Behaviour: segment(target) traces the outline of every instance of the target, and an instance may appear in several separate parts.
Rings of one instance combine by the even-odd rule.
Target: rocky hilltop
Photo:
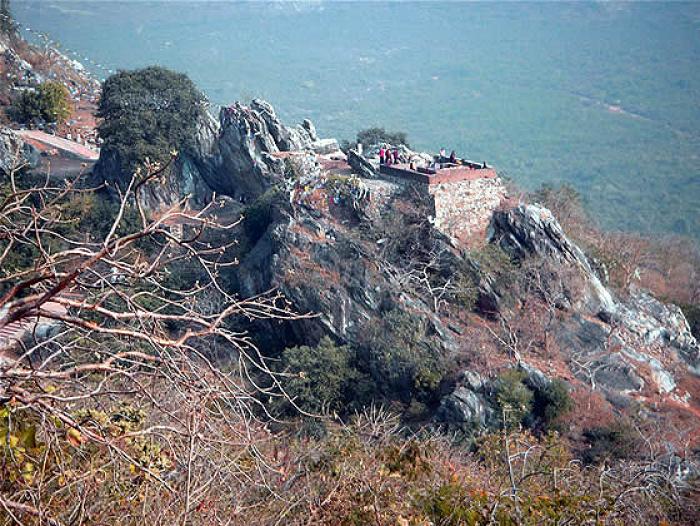
[[[95,85],[63,59],[56,78],[75,88],[70,129],[45,124],[11,122],[0,133],[0,442],[8,453],[0,463],[0,523],[6,511],[53,524],[69,524],[79,514],[90,522],[136,524],[166,522],[256,524],[576,524],[697,523],[700,367],[697,248],[672,239],[664,244],[596,229],[570,190],[546,188],[529,194],[504,181],[489,163],[412,151],[403,136],[374,128],[358,133],[358,145],[320,137],[311,121],[286,126],[269,103],[260,99],[213,109],[187,76],[157,67],[118,73],[103,83],[98,113],[81,88]],[[13,47],[1,48],[0,57],[20,78],[5,86],[17,101],[17,89],[40,94],[41,69]],[[69,159],[77,128],[93,140],[88,157]],[[92,105],[90,120],[77,121],[80,102]]]
[[[605,412],[643,405],[662,415],[664,411],[696,414],[700,367],[699,347],[681,310],[637,288],[617,292],[608,285],[606,268],[568,237],[554,215],[541,204],[511,202],[497,181],[492,194],[478,195],[481,202],[492,199],[482,236],[464,242],[435,226],[435,205],[417,185],[381,175],[376,160],[377,145],[365,145],[363,156],[353,149],[345,155],[333,140],[320,140],[310,121],[291,128],[281,123],[270,103],[256,99],[248,106],[238,103],[220,110],[218,120],[208,115],[199,124],[194,153],[179,157],[176,168],[165,183],[152,189],[147,199],[153,209],[189,196],[191,206],[201,206],[215,195],[228,197],[227,211],[246,217],[238,234],[244,241],[232,282],[241,296],[251,296],[277,288],[298,312],[315,313],[314,317],[280,326],[248,326],[263,347],[277,352],[292,345],[316,345],[324,335],[371,355],[373,342],[366,336],[378,330],[389,337],[400,329],[388,321],[400,313],[421,332],[418,355],[429,363],[449,364],[429,402],[431,418],[450,424],[486,426],[494,410],[489,384],[493,371],[511,367],[525,372],[531,385],[541,386],[555,378],[564,379],[575,393],[600,392]],[[388,382],[385,370],[368,357],[368,372],[379,383]],[[110,177],[110,158],[101,158],[94,172]],[[470,210],[452,210],[454,221],[469,220]],[[430,159],[430,155],[403,149],[405,158]],[[402,387],[387,385],[386,394]]]

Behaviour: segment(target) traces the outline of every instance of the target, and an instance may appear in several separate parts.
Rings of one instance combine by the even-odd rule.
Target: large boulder
[[[379,177],[379,174],[374,165],[362,156],[355,150],[352,149],[347,152],[347,162],[358,176],[369,179],[374,179]]]
[[[490,241],[497,244],[514,259],[521,261],[530,256],[545,258],[560,266],[574,269],[579,272],[585,282],[584,293],[578,300],[578,306],[593,314],[608,315],[616,311],[616,303],[612,295],[604,285],[583,251],[567,237],[559,223],[549,210],[538,205],[528,204],[507,210],[494,212],[490,229]]]
[[[435,420],[440,423],[458,427],[463,430],[470,430],[478,433],[493,424],[497,414],[492,406],[488,392],[490,388],[490,382],[478,373],[465,369],[462,373],[457,385],[453,391],[442,399],[435,415]]]

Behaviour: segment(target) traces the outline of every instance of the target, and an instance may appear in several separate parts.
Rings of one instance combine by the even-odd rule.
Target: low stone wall
[[[468,180],[474,180],[488,178],[497,178],[497,173],[491,168],[476,168],[469,166],[455,166],[443,168],[430,172],[423,171],[420,169],[412,171],[407,163],[394,165],[380,165],[380,175],[404,180],[410,182],[421,183],[431,185],[450,182],[451,183]]]
[[[441,170],[437,175],[429,176],[404,169],[402,165],[394,166],[381,165],[380,178],[399,187],[412,186],[430,196],[431,204],[430,214],[434,217],[435,227],[447,235],[460,241],[465,244],[474,244],[483,241],[493,213],[506,197],[506,191],[502,181],[493,169],[453,169]]]
[[[484,237],[494,210],[500,205],[506,194],[505,188],[500,178],[495,177],[466,180],[428,185],[427,190],[434,200],[435,226],[448,235],[465,242],[470,242]]]

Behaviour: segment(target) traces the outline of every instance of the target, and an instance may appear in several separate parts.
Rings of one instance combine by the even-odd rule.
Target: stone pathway
[[[36,146],[41,150],[45,150],[47,147],[56,149],[66,154],[74,156],[82,160],[89,161],[97,161],[99,157],[99,150],[80,144],[79,143],[40,131],[36,130],[18,130],[17,134],[27,142]]]

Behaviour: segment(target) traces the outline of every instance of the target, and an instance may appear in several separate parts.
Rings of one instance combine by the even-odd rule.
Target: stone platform
[[[390,165],[384,164],[380,166],[380,174],[386,176],[430,185],[444,183],[453,183],[463,181],[472,181],[480,179],[492,179],[497,177],[495,170],[489,167],[485,168],[475,163],[455,165],[450,165],[446,163],[443,168],[435,169],[420,168],[412,170],[409,164],[403,163]]]

